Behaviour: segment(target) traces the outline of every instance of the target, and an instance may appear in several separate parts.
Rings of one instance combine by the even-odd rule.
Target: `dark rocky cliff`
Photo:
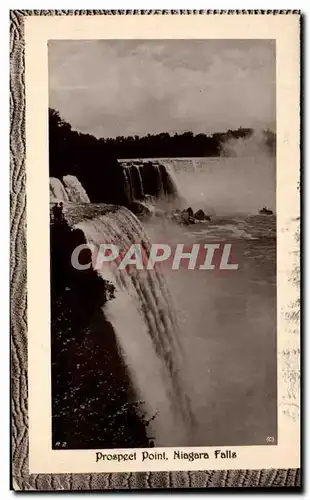
[[[106,301],[113,297],[113,287],[97,275],[92,269],[81,271],[75,269],[71,264],[71,255],[74,247],[85,242],[83,231],[72,229],[64,219],[63,221],[52,221],[50,233],[51,265],[51,351],[52,373],[52,434],[53,448],[120,448],[149,446],[149,441],[146,431],[147,424],[131,384],[125,364],[119,352],[115,334],[112,326],[105,317],[102,308]],[[80,261],[90,262],[90,257],[87,250],[81,253]]]

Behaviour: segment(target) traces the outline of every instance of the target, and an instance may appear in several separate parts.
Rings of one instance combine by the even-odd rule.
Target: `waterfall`
[[[114,327],[120,350],[126,362],[139,398],[144,403],[150,417],[156,415],[150,426],[155,436],[156,446],[186,445],[191,431],[192,417],[189,400],[182,375],[185,364],[178,339],[178,327],[168,289],[161,273],[158,269],[150,270],[138,270],[134,265],[127,266],[126,270],[119,270],[116,261],[104,264],[98,272],[101,277],[115,285],[115,297],[104,305],[104,314]],[[138,219],[127,208],[118,208],[93,219],[80,221],[74,227],[83,231],[87,242],[98,248],[101,243],[115,244],[125,252],[133,243],[140,243],[148,256],[150,249],[150,242]]]
[[[257,214],[260,208],[265,205],[275,211],[274,193],[275,189],[275,177],[276,165],[275,158],[257,146],[241,141],[236,147],[234,156],[194,158],[165,158],[160,160],[170,173],[170,177],[175,179],[180,197],[184,199],[183,208],[191,206],[194,211],[201,209],[210,214],[219,214],[246,213]],[[250,151],[245,151],[248,146]],[[226,189],[229,184],[230,189]]]
[[[158,191],[159,195],[164,195],[165,191],[164,189],[164,185],[161,173],[160,167],[158,163],[154,163],[154,166],[156,170],[157,175],[157,179]]]
[[[63,185],[59,179],[58,178],[50,177],[49,181],[50,191],[50,201],[54,202],[55,201],[59,201],[68,202],[69,200],[68,195]]]
[[[198,167],[199,159],[195,158],[172,158],[163,160],[164,164],[169,168],[170,165],[174,166],[173,167],[174,172],[183,171],[185,171],[189,173],[193,173],[197,172]]]
[[[167,197],[179,197],[179,187],[176,178],[173,166],[168,162],[160,162],[157,160],[124,160],[120,162],[122,163],[127,192],[130,194],[132,202],[137,199],[143,200],[147,194],[148,195],[162,198]]]
[[[70,202],[81,203],[89,203],[90,201],[88,196],[85,190],[80,182],[75,176],[71,175],[67,175],[63,177],[63,182]]]
[[[166,162],[168,163],[163,162],[162,164],[164,167],[171,183],[172,187],[172,191],[174,191],[174,195],[179,197],[180,195],[180,189],[176,176],[175,172],[174,163],[172,163]]]
[[[136,169],[138,174],[139,182],[139,187],[141,194],[142,197],[144,197],[144,192],[142,176],[140,170],[140,165],[134,165],[134,166]]]
[[[132,201],[133,199],[133,194],[132,190],[131,179],[129,173],[129,169],[126,167],[128,166],[123,166],[123,172],[125,183],[125,188],[127,193],[128,199]]]
[[[132,192],[133,200],[135,200],[139,198],[138,186],[137,185],[135,173],[135,169],[133,165],[132,164],[129,168],[129,175],[131,188]]]
[[[143,189],[143,185],[139,179],[138,167],[135,165],[130,165],[128,166],[123,166],[123,171],[125,180],[125,184],[126,190],[129,196],[130,201],[134,201],[144,196]]]

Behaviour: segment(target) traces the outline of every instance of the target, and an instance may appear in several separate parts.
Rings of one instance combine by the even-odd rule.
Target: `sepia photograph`
[[[11,17],[11,226],[12,272],[11,295],[12,348],[12,489],[57,490],[101,490],[175,488],[298,486],[300,482],[300,26],[300,11],[262,12],[124,11],[13,11]]]
[[[274,40],[53,40],[48,42],[51,299],[52,442],[55,449],[262,445],[277,444],[276,260],[276,57]]]

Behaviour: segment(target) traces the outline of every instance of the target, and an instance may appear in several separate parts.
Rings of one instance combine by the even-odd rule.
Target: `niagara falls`
[[[219,172],[214,172],[214,161],[192,160],[171,161],[172,178],[164,162],[139,161],[140,176],[133,177],[126,173],[137,170],[135,162],[124,165],[124,189],[132,195],[128,202],[128,207],[137,207],[136,214],[128,208],[106,204],[92,203],[78,179],[71,175],[68,180],[51,178],[51,215],[59,202],[63,203],[64,221],[52,220],[52,234],[62,233],[64,226],[68,228],[60,239],[58,252],[66,253],[68,267],[74,252],[78,252],[80,266],[71,266],[76,269],[73,286],[71,275],[60,300],[65,304],[76,287],[83,286],[85,268],[94,279],[102,279],[102,298],[96,297],[96,314],[102,314],[102,336],[114,336],[115,353],[120,359],[132,392],[130,398],[120,398],[124,419],[132,412],[131,418],[141,420],[140,412],[147,424],[139,427],[145,443],[151,442],[156,446],[199,444],[205,438],[207,443],[219,443],[217,432],[221,433],[226,444],[225,425],[207,432],[214,410],[208,406],[214,397],[212,391],[222,390],[219,385],[217,367],[221,349],[219,343],[227,321],[234,319],[224,344],[230,351],[223,366],[231,378],[242,376],[243,370],[253,370],[256,378],[256,389],[264,387],[263,380],[268,374],[268,362],[262,373],[258,353],[262,347],[261,328],[273,323],[272,308],[275,279],[270,272],[274,265],[275,217],[258,215],[258,209],[266,201],[266,193],[259,193],[255,202],[251,193],[253,180],[250,175],[248,205],[235,208],[229,197],[224,207],[224,197],[218,192],[218,204],[209,195],[209,188],[201,196],[202,178],[208,178],[220,190]],[[122,250],[125,256],[129,248],[139,248],[149,257],[153,250],[152,241],[158,242],[156,249],[176,248],[180,245],[187,260],[175,270],[160,259],[155,265],[130,265],[130,260],[121,267],[117,258]],[[236,275],[221,275],[221,265],[214,266],[209,259],[213,274],[206,278],[201,270],[206,259],[205,253],[199,266],[189,266],[194,247],[200,252],[200,244],[203,249],[211,247],[213,256],[216,248],[230,246],[234,252]],[[175,214],[189,204],[211,214],[211,221],[196,220],[192,225],[179,221]],[[152,170],[157,178],[158,195],[149,195],[143,182],[143,168]],[[92,246],[117,251],[109,255],[103,265],[96,265],[89,250]],[[263,428],[262,412],[259,408],[260,398],[256,393],[257,406],[252,409],[253,427]],[[97,321],[92,327],[94,311],[87,317],[79,335],[92,336],[92,328],[98,329]],[[223,411],[230,406],[233,394],[227,394],[222,401]],[[223,169],[223,178],[227,175],[228,162],[225,157],[216,168]],[[246,348],[246,362],[236,366],[235,360]],[[272,175],[272,166],[267,160],[265,175]],[[254,337],[248,346],[246,341],[247,329]],[[105,385],[94,373],[94,384]],[[66,246],[67,237],[71,241],[72,254]],[[107,402],[103,400],[101,411],[106,411]],[[73,348],[74,342],[68,338],[65,342]],[[81,239],[75,239],[74,233],[81,234]],[[206,331],[206,339],[201,338],[202,331]],[[54,265],[59,266],[58,254]],[[229,304],[226,298],[234,296]],[[86,307],[82,301],[77,307]],[[183,247],[190,249],[185,255]],[[191,175],[192,181],[190,185],[187,180]],[[126,440],[117,446],[124,447]],[[209,380],[211,387],[204,387]],[[108,322],[109,330],[103,325]],[[213,203],[210,211],[210,197]],[[193,192],[195,184],[198,192]],[[140,212],[140,202],[144,209]],[[262,270],[258,262],[263,262]]]
[[[52,450],[96,450],[113,455],[113,450],[177,447],[214,447],[224,450],[234,446],[262,446],[270,436],[273,444],[277,444],[277,200],[276,196],[277,144],[275,113],[273,44],[269,41],[251,41],[249,47],[237,40],[228,42],[170,41],[71,41],[53,40],[49,45],[49,93],[48,127],[49,141],[50,273],[51,427]],[[266,67],[262,68],[251,54],[255,48],[264,59]],[[118,55],[112,67],[106,59],[111,52]],[[93,53],[99,61],[96,65],[91,64]]]

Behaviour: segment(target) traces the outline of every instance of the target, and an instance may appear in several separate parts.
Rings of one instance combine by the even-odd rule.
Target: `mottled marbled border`
[[[242,10],[193,10],[170,11],[150,10],[113,10],[109,11],[99,10],[16,10],[10,12],[10,103],[11,193],[11,312],[12,420],[12,489],[17,490],[124,490],[177,488],[238,487],[300,487],[300,469],[278,470],[258,470],[167,472],[151,472],[100,474],[28,474],[28,423],[27,400],[27,299],[26,230],[26,183],[25,160],[26,151],[25,136],[25,95],[24,72],[24,17],[32,15],[144,15],[187,14],[207,15],[218,14],[299,14],[298,10],[265,11],[259,10],[246,11]]]

